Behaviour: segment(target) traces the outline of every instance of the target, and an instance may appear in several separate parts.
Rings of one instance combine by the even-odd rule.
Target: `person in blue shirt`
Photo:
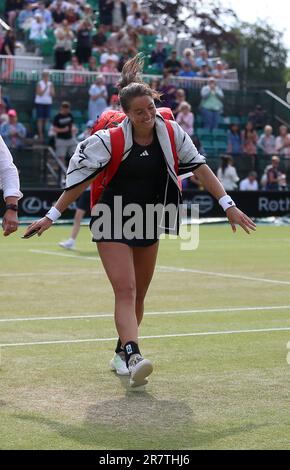
[[[231,124],[227,134],[227,146],[228,144],[227,153],[228,153],[232,155],[238,155],[243,153],[242,138],[241,132],[239,126],[235,124]]]
[[[0,134],[3,138],[4,141],[9,148],[15,148],[17,149],[23,147],[25,138],[27,133],[26,129],[23,124],[18,122],[17,117],[17,111],[11,108],[8,112],[8,117],[9,119],[7,123],[3,123],[0,128]]]

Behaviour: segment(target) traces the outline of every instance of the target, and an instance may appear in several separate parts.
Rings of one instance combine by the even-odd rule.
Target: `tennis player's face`
[[[155,125],[156,109],[153,98],[149,96],[140,96],[142,97],[137,97],[132,100],[130,105],[130,109],[127,114],[132,123],[135,128],[140,128],[145,129],[143,128],[153,129],[154,125]]]

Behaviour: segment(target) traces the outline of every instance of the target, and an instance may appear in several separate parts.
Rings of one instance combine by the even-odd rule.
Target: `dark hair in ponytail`
[[[137,97],[145,96],[149,96],[155,99],[160,100],[160,94],[156,90],[152,90],[149,85],[144,82],[142,78],[142,74],[144,63],[144,61],[142,53],[140,53],[125,63],[122,70],[120,80],[118,83],[120,103],[125,113],[129,111],[131,100]]]

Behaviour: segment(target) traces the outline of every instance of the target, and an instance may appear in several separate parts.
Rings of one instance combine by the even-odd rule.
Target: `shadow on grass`
[[[46,427],[55,432],[64,440],[57,443],[57,448],[96,449],[102,450],[125,449],[138,449],[142,450],[151,449],[195,449],[202,448],[215,449],[220,439],[231,438],[236,435],[247,433],[262,427],[269,426],[269,423],[260,424],[246,423],[235,426],[228,426],[224,424],[222,429],[215,423],[215,427],[207,425],[203,427],[194,421],[193,411],[185,402],[173,400],[161,400],[156,398],[148,392],[133,393],[127,389],[126,393],[123,398],[101,401],[87,408],[84,421],[79,424],[67,423],[34,414],[18,414],[13,417]],[[48,442],[44,449],[51,449]],[[237,448],[242,444],[239,438],[238,443]],[[43,427],[39,432],[45,434]]]

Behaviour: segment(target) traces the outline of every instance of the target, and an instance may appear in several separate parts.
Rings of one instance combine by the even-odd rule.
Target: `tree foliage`
[[[287,49],[283,43],[283,35],[268,24],[263,22],[258,22],[254,24],[241,23],[232,31],[237,39],[237,46],[235,49],[224,45],[224,57],[232,66],[238,68],[240,75],[245,73],[244,68],[240,61],[240,52],[242,48],[246,48],[248,53],[247,82],[253,85],[257,84],[270,87],[281,86],[285,81],[286,66],[288,53]]]
[[[158,15],[159,21],[170,29],[180,33],[185,33],[192,38],[194,44],[197,41],[202,43],[207,49],[214,50],[219,55],[222,49],[224,42],[234,45],[236,44],[236,39],[231,30],[230,24],[236,17],[235,12],[231,9],[223,7],[219,0],[161,0],[155,1],[151,0],[147,0],[147,4],[153,14]]]

